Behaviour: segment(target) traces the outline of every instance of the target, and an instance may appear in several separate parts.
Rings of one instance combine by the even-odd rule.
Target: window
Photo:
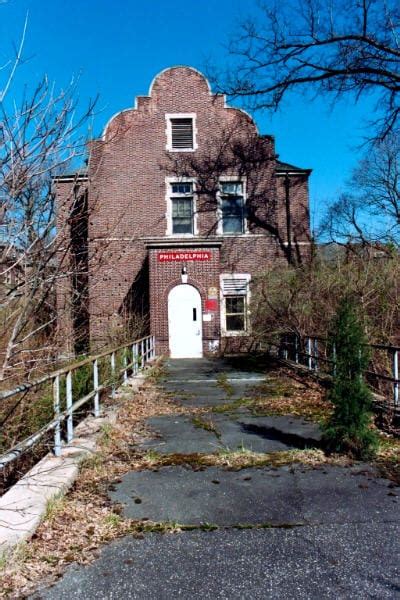
[[[172,224],[172,234],[194,234],[193,187],[193,183],[179,183],[171,183],[171,202]]]
[[[245,229],[244,208],[243,182],[227,181],[225,182],[221,182],[221,207],[222,229],[222,233],[227,234],[239,233],[240,234],[244,233]]]
[[[222,301],[221,306],[222,312],[221,319],[223,332],[227,335],[236,335],[248,332],[248,315],[249,285],[250,275],[246,274],[238,275],[222,275]]]
[[[197,148],[196,141],[196,132],[195,123],[196,115],[193,113],[181,113],[177,114],[166,114],[167,126],[166,130],[167,138],[167,142],[166,149],[169,151],[188,152],[193,151]]]
[[[246,329],[246,300],[245,296],[233,296],[225,298],[225,306],[226,328],[226,332],[245,331]]]

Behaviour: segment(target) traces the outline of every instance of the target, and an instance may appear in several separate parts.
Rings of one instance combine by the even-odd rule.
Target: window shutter
[[[181,118],[177,119],[171,118],[172,149],[193,149],[193,120],[190,118]]]
[[[240,279],[227,278],[223,280],[223,291],[224,295],[246,295],[248,290],[248,280],[244,278]]]

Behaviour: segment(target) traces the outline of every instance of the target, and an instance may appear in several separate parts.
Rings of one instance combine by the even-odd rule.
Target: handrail
[[[400,346],[393,346],[390,344],[383,344],[370,343],[366,344],[363,344],[369,348],[374,348],[377,350],[387,350],[394,351],[398,350],[400,353]],[[319,341],[324,342],[328,341],[328,338],[324,337],[321,335],[316,335],[308,333],[304,335],[299,335],[301,334],[291,331],[287,334],[296,335],[300,338],[308,338]]]
[[[284,358],[288,358],[290,352],[294,359],[295,363],[300,364],[302,359],[306,360],[304,365],[308,370],[316,372],[320,370],[321,363],[331,365],[333,375],[335,372],[336,358],[336,350],[334,346],[332,348],[332,354],[329,358],[325,346],[325,356],[320,352],[321,348],[321,342],[325,343],[329,340],[326,337],[313,335],[302,335],[293,332],[289,332],[283,335],[277,347]],[[374,350],[382,350],[386,352],[391,361],[391,375],[368,370],[364,373],[370,378],[384,381],[391,385],[392,391],[392,402],[395,408],[400,408],[400,398],[399,394],[400,388],[399,368],[400,346],[369,343],[365,345]],[[291,341],[287,341],[289,337]]]
[[[15,445],[0,456],[0,470],[19,457],[30,448],[37,444],[49,431],[54,430],[54,440],[53,451],[56,456],[60,456],[63,444],[72,442],[74,435],[74,427],[73,416],[77,409],[93,399],[93,413],[96,418],[100,415],[100,395],[103,390],[111,388],[113,399],[115,395],[116,385],[122,375],[123,382],[127,382],[129,373],[135,375],[144,368],[149,361],[155,358],[155,336],[146,336],[101,353],[91,356],[83,360],[56,370],[32,382],[20,385],[13,389],[0,392],[0,400],[4,400],[18,394],[26,392],[51,380],[53,389],[53,419],[37,431]],[[83,397],[73,400],[72,373],[87,365],[92,365],[92,373],[93,389]],[[111,378],[101,383],[99,379],[99,359],[110,357]],[[60,410],[60,381],[65,375],[66,405],[65,410]],[[116,370],[116,358],[118,353],[127,349],[132,357],[129,361],[126,351],[122,357],[122,367]],[[61,424],[66,422],[66,440],[62,440]]]
[[[6,399],[18,393],[22,393],[49,381],[58,375],[63,375],[70,371],[73,371],[81,367],[90,364],[93,360],[98,360],[107,356],[112,352],[117,352],[131,346],[132,342],[127,343],[119,346],[111,350],[105,351],[99,354],[94,355],[61,368],[51,372],[36,380],[22,384],[11,390],[0,391],[0,400]],[[134,343],[139,343],[143,340],[148,339],[149,336],[137,339]]]

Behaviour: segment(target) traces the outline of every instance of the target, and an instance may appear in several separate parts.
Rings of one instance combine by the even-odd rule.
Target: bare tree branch
[[[383,138],[398,127],[400,79],[400,6],[396,0],[348,0],[333,0],[327,3],[321,0],[289,0],[283,4],[267,1],[262,7],[260,14],[242,24],[241,30],[231,42],[230,49],[234,62],[229,72],[222,76],[221,90],[231,95],[246,98],[253,108],[263,108],[276,109],[291,91],[309,92],[314,95],[325,94],[332,96],[333,101],[345,94],[352,94],[356,100],[371,94],[377,99],[376,105],[379,116],[375,122],[377,137]]]
[[[339,198],[329,209],[323,227],[333,241],[346,244],[358,244],[364,247],[372,245],[400,246],[400,137],[391,132],[383,141],[375,142],[353,173],[352,177],[348,184],[348,191]]]

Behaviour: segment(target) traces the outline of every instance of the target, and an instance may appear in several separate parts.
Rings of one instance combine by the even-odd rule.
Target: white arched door
[[[201,298],[199,293],[196,288],[187,284],[181,284],[173,288],[170,292],[168,298],[169,349],[171,358],[201,358],[203,353],[202,344],[202,327]]]

